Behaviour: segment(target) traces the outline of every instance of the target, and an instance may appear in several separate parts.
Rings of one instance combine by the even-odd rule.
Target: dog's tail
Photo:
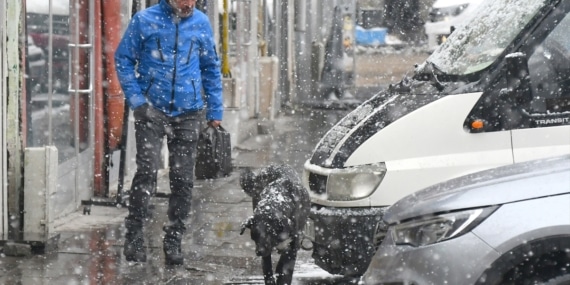
[[[242,236],[246,229],[247,228],[251,229],[251,227],[253,223],[253,217],[249,217],[244,223],[242,223],[241,227],[240,236],[241,234]]]

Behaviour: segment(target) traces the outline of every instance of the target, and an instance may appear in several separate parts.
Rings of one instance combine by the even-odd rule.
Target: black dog
[[[291,284],[294,267],[303,236],[302,232],[306,223],[309,213],[310,202],[308,193],[302,185],[299,176],[292,167],[285,165],[271,165],[260,170],[257,175],[248,169],[241,172],[240,185],[247,194],[252,197],[253,207],[253,215],[242,226],[241,235],[248,227],[251,232],[251,237],[256,245],[256,254],[262,257],[262,266],[265,284],[276,284],[273,274],[271,255],[274,248],[281,255],[276,267],[277,285]]]

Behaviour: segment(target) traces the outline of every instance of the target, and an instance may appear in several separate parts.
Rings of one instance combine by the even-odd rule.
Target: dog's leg
[[[276,268],[277,280],[277,285],[290,285],[292,282],[292,278],[295,264],[297,256],[297,251],[299,250],[298,245],[296,238],[294,238],[291,243],[288,249],[281,255]]]
[[[273,272],[272,265],[271,255],[267,255],[269,256],[263,256],[262,259],[262,268],[264,277],[265,285],[275,285],[275,280],[273,276]]]

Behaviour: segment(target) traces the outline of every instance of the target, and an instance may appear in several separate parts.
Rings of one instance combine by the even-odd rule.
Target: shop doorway
[[[29,68],[28,72],[27,107],[31,114],[27,123],[27,147],[56,146],[58,154],[58,172],[57,191],[51,201],[58,210],[56,218],[72,212],[81,204],[81,200],[89,199],[92,195],[93,173],[93,143],[94,139],[93,100],[94,69],[93,64],[93,17],[89,12],[94,4],[92,0],[26,0],[26,30],[28,42],[27,56]]]

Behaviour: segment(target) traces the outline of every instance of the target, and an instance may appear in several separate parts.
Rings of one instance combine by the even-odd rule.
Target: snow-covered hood
[[[444,97],[465,83],[460,81],[448,83],[443,89],[437,89],[432,81],[422,81],[410,78],[404,78],[401,82],[379,93],[359,106],[343,118],[327,132],[316,146],[310,161],[311,164],[326,168],[343,168],[348,159],[363,143],[381,130],[402,117],[428,104]]]
[[[432,186],[403,198],[387,209],[383,219],[390,224],[422,216],[464,209],[481,207],[493,205],[498,205],[547,196],[551,196],[570,193],[570,156],[559,157],[526,162],[492,169],[453,179],[443,183]]]
[[[329,130],[317,145],[310,160],[311,163],[326,168],[342,168],[349,157],[359,146],[373,135],[388,125],[407,114],[441,97],[428,95],[413,95],[391,94],[387,92],[383,92],[362,104],[338,122],[334,127]]]

